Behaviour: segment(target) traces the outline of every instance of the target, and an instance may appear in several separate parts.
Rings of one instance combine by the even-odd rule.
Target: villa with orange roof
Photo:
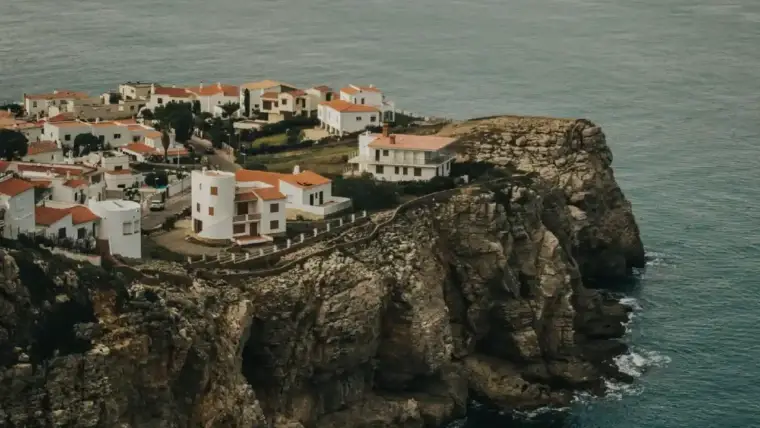
[[[437,176],[449,176],[455,156],[450,149],[455,139],[446,137],[399,134],[389,134],[389,124],[385,123],[381,134],[373,134],[368,132],[359,136],[359,150],[348,162],[348,168],[345,175],[360,175],[364,173],[371,173],[377,180],[398,181],[416,181],[429,180]]]
[[[293,85],[273,80],[268,79],[260,81],[246,83],[240,86],[239,91],[239,99],[238,101],[241,107],[241,114],[249,116],[253,111],[263,111],[263,104],[262,95],[266,93],[278,93],[286,91],[296,90],[297,88]],[[245,113],[245,94],[247,90],[250,102],[250,111]]]
[[[34,209],[35,203],[35,198],[34,185],[28,181],[15,177],[11,173],[0,177],[0,227],[2,230],[2,236],[7,239],[16,239],[20,233],[32,233],[35,229]]]
[[[292,174],[283,174],[263,171],[239,170],[234,173],[208,170],[192,171],[192,229],[198,238],[216,241],[232,241],[240,245],[259,243],[271,241],[273,236],[284,234],[286,227],[286,219],[301,216],[307,218],[321,218],[351,208],[351,199],[332,196],[332,181],[310,171],[300,171],[297,166]]]
[[[50,107],[60,107],[76,101],[89,100],[97,100],[84,92],[80,92],[65,90],[55,90],[51,93],[37,94],[24,94],[24,109],[27,115],[32,116],[47,116]]]
[[[341,136],[345,134],[359,132],[364,130],[368,127],[373,127],[378,126],[381,122],[381,112],[378,108],[367,105],[356,104],[340,99],[322,102],[318,105],[317,116],[323,129],[326,129],[329,133]]]
[[[221,106],[232,103],[236,105],[239,101],[240,88],[236,86],[219,83],[213,84],[201,84],[197,87],[186,88],[188,92],[194,95],[195,99],[199,100],[201,107],[201,111],[213,114],[215,116],[222,116]]]
[[[27,153],[21,160],[28,162],[49,163],[59,161],[63,161],[63,154],[62,149],[58,143],[54,141],[37,141],[28,143],[28,148]]]
[[[375,107],[383,113],[383,121],[391,122],[395,121],[395,104],[391,101],[387,101],[382,91],[373,85],[364,86],[354,85],[350,85],[340,89],[340,99],[354,104],[365,105]]]

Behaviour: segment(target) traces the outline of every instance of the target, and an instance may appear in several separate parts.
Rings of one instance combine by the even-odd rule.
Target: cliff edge
[[[629,310],[600,291],[585,288],[583,279],[620,276],[636,265],[640,244],[630,210],[609,171],[609,151],[599,133],[583,138],[584,146],[576,147],[588,122],[566,122],[575,132],[556,124],[556,147],[576,144],[562,156],[574,159],[575,166],[559,167],[555,182],[546,167],[423,197],[348,231],[317,252],[307,248],[273,270],[220,275],[166,262],[147,262],[136,270],[85,268],[50,255],[16,249],[3,250],[0,293],[0,427],[76,426],[81,427],[436,427],[464,414],[468,399],[474,398],[508,409],[528,409],[548,405],[566,406],[577,389],[603,393],[605,378],[625,379],[611,360],[626,348],[619,342]],[[479,156],[476,147],[498,129],[489,124],[478,144],[460,124],[442,131],[466,134],[460,149],[464,160]],[[539,153],[537,163],[551,160],[549,146],[515,145]],[[498,148],[489,157],[473,160],[500,163]],[[534,140],[534,131],[524,131],[525,140]],[[631,230],[614,230],[616,222]]]

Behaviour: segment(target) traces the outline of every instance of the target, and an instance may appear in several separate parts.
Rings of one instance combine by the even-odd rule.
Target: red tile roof
[[[236,192],[234,200],[237,202],[248,201],[255,201],[258,199],[256,195],[253,191],[245,191],[247,192],[237,193]]]
[[[257,188],[251,189],[260,199],[265,200],[275,200],[284,199],[287,197],[274,187],[268,187],[264,188]]]
[[[381,92],[379,89],[372,86],[358,86],[353,85],[346,87],[340,89],[342,90],[339,91],[349,94],[354,94],[360,92],[377,92],[377,93]]]
[[[156,86],[154,92],[155,95],[162,95],[177,98],[187,98],[192,95],[184,88],[162,87]]]
[[[0,194],[4,194],[12,197],[16,196],[26,191],[35,188],[30,182],[18,178],[12,177],[0,182]]]
[[[319,104],[340,112],[379,112],[378,109],[370,106],[350,103],[349,101],[339,100],[326,101]]]
[[[222,94],[225,96],[239,96],[239,88],[240,87],[218,83],[216,84],[211,84],[197,87],[187,88],[187,90],[199,96],[208,96]]]
[[[368,147],[372,148],[395,149],[422,150],[427,151],[433,151],[441,149],[453,143],[456,139],[444,137],[400,134],[395,134],[385,137],[378,135],[376,139],[369,143]]]
[[[155,148],[143,143],[133,143],[127,145],[123,147],[123,149],[138,153],[155,153]]]
[[[88,93],[65,90],[57,90],[52,93],[40,94],[25,94],[25,99],[40,100],[65,99],[81,99],[89,97]]]
[[[72,223],[75,225],[95,221],[101,218],[95,214],[88,208],[84,206],[75,206],[67,209],[67,210],[72,216]]]
[[[113,175],[128,175],[132,174],[132,171],[129,169],[123,169],[121,170],[116,170],[106,171],[106,174]]]
[[[5,172],[7,169],[11,164],[11,162],[3,160],[0,160],[0,172]]]
[[[70,214],[68,210],[64,209],[41,206],[37,206],[35,209],[35,222],[37,225],[50,226],[57,222],[65,217]]]
[[[77,168],[53,165],[54,164],[38,164],[15,162],[18,172],[32,171],[35,172],[51,172],[58,175],[65,175],[68,173],[75,176],[81,176],[96,170],[92,168]]]
[[[276,92],[267,92],[261,95],[262,100],[263,99],[278,99],[280,93]]]
[[[73,112],[65,112],[58,114],[58,115],[47,118],[47,122],[52,123],[71,121],[75,120],[75,116]]]
[[[268,184],[272,186],[278,186],[280,177],[282,174],[272,172],[264,171],[240,169],[235,172],[236,181],[241,182],[252,182],[256,181],[261,182]]]
[[[323,93],[333,92],[332,88],[329,87],[325,85],[321,85],[313,88]]]
[[[311,171],[304,171],[298,174],[284,174],[279,178],[283,181],[301,188],[322,185],[331,183],[331,180]]]
[[[73,180],[68,180],[63,183],[64,185],[65,186],[73,188],[77,188],[86,186],[90,185],[88,181],[83,179],[71,179]]]
[[[33,155],[52,152],[60,150],[56,142],[52,141],[39,141],[37,142],[33,142],[28,145],[27,155]]]

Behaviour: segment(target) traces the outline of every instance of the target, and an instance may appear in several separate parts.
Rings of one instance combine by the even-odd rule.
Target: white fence
[[[180,180],[176,181],[172,183],[167,187],[168,197],[172,197],[187,191],[191,188],[191,178],[189,175]]]
[[[213,256],[202,255],[200,258],[187,257],[187,264],[211,263],[230,264],[241,263],[288,250],[292,247],[312,240],[326,233],[328,233],[344,226],[351,225],[368,216],[367,211],[364,211],[358,214],[352,214],[344,218],[333,219],[326,221],[324,229],[314,228],[311,233],[301,233],[298,238],[292,239],[287,239],[286,244],[280,246],[276,245],[266,248],[262,248],[244,253],[232,253],[220,252]]]
[[[318,206],[306,205],[293,205],[288,208],[298,211],[302,211],[320,216],[327,216],[351,208],[352,202],[350,198],[332,196],[330,203]]]

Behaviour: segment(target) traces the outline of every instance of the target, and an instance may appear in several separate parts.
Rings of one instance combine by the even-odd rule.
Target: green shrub
[[[338,177],[333,182],[333,194],[336,196],[351,198],[353,202],[353,207],[358,210],[380,210],[393,208],[399,204],[399,194],[397,185],[391,182],[377,181],[368,175],[358,177]]]

